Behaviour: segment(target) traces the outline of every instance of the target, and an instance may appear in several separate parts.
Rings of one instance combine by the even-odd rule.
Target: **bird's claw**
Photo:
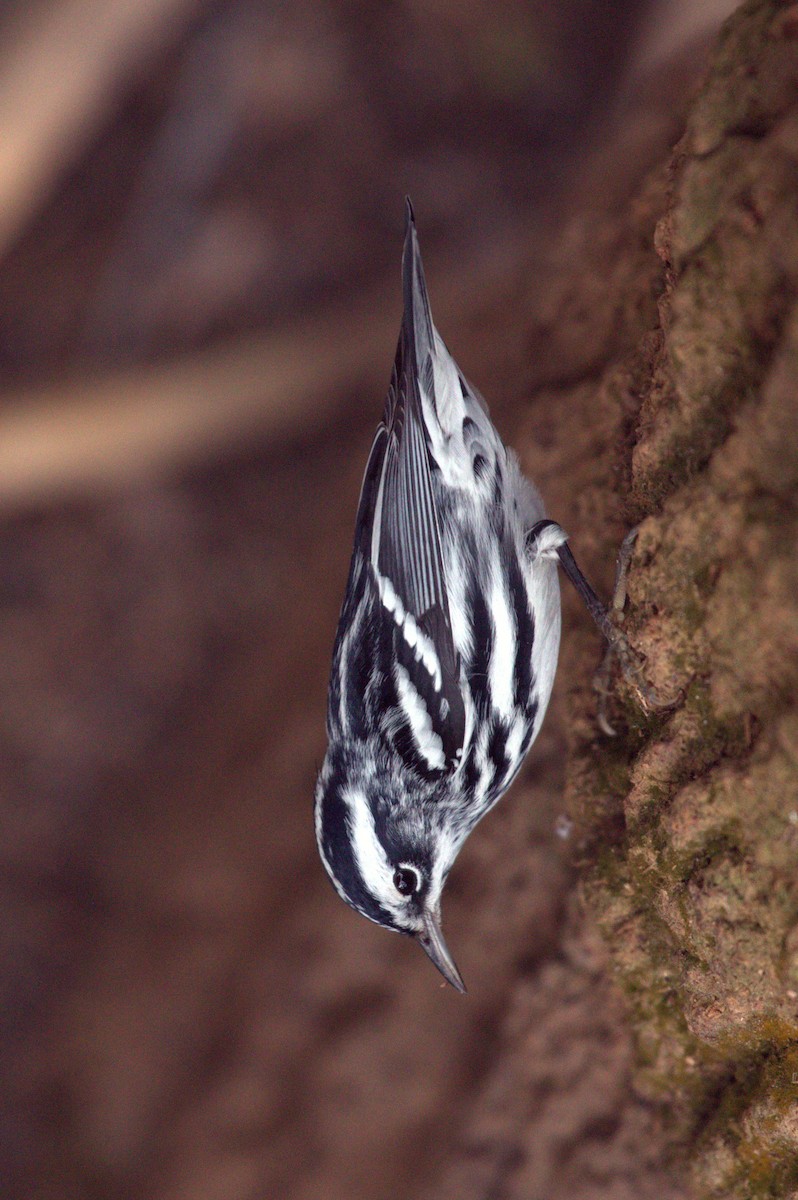
[[[593,687],[598,696],[596,724],[607,737],[618,736],[608,717],[608,699],[611,693],[610,683],[613,661],[617,658],[625,679],[645,711],[649,712],[666,711],[675,707],[681,698],[682,692],[666,698],[645,680],[641,657],[630,645],[625,635],[618,627],[624,618],[624,611],[627,595],[627,575],[639,529],[637,525],[626,534],[619,550],[616,567],[616,576],[611,605],[607,614],[612,628],[607,635],[607,646],[601,663],[594,677]]]

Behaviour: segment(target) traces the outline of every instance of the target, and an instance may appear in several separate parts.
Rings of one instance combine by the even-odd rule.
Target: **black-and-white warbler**
[[[612,636],[606,612],[575,565],[560,526],[545,518],[543,502],[495,431],[482,398],[466,380],[433,326],[412,209],[408,201],[403,263],[404,314],[387,402],[366,468],[356,521],[354,550],[334,649],[328,700],[328,748],[316,788],[316,833],[322,860],[337,891],[357,911],[386,928],[414,936],[451,985],[466,990],[441,933],[440,904],[443,886],[465,838],[508,788],[542,725],[554,680],[560,637],[558,559],[576,584],[599,624]]]

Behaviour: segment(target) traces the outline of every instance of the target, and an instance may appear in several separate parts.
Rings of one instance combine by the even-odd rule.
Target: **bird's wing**
[[[400,746],[415,766],[420,753],[422,767],[443,770],[458,762],[465,736],[465,711],[460,682],[460,663],[454,642],[446,587],[438,513],[429,452],[418,397],[414,395],[413,381],[403,369],[401,342],[386,409],[386,418],[376,435],[365,477],[357,523],[357,539],[364,556],[372,568],[382,622],[391,628],[392,673],[399,706],[405,715],[405,738]]]
[[[410,216],[405,247],[405,311],[384,419],[377,433],[366,470],[357,521],[356,541],[373,570],[383,619],[393,627],[394,679],[399,703],[412,736],[408,744],[413,753],[420,748],[422,760],[441,769],[452,766],[460,757],[465,737],[465,710],[460,681],[460,664],[453,637],[445,577],[435,479],[419,391],[419,373],[430,379],[434,337],[414,227]]]

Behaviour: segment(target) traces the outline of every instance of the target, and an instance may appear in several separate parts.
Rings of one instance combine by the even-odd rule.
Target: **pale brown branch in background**
[[[171,362],[6,397],[0,416],[0,511],[106,490],[234,449],[253,437],[276,438],[307,431],[331,415],[331,400],[378,361],[384,369],[385,351],[380,355],[376,346],[390,347],[391,332],[385,319],[373,313],[358,318],[348,314],[345,330],[340,321],[328,320],[300,331],[255,337]],[[380,410],[375,398],[373,415]]]
[[[0,512],[115,488],[143,478],[210,459],[256,439],[280,441],[318,429],[357,388],[369,388],[364,398],[364,421],[377,421],[383,388],[387,385],[400,311],[400,282],[393,276],[350,309],[335,311],[274,332],[235,339],[228,344],[165,363],[0,395]],[[516,243],[495,247],[491,265],[435,274],[439,306],[454,332],[472,323],[476,314],[494,302],[498,291],[507,292],[508,263],[522,271],[528,246]]]

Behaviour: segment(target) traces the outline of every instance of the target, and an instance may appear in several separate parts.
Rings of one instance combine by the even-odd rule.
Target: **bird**
[[[561,634],[558,564],[564,566],[608,639],[615,636],[606,610],[574,562],[563,527],[547,517],[543,500],[493,426],[484,399],[461,371],[433,324],[412,203],[408,197],[402,266],[403,314],[393,370],[382,417],[368,457],[357,510],[353,551],[334,645],[328,693],[327,748],[315,790],[315,832],[322,862],[337,892],[354,910],[385,928],[414,938],[449,984],[461,993],[466,988],[442,932],[440,896],[464,840],[510,787],[541,728],[553,687]]]

